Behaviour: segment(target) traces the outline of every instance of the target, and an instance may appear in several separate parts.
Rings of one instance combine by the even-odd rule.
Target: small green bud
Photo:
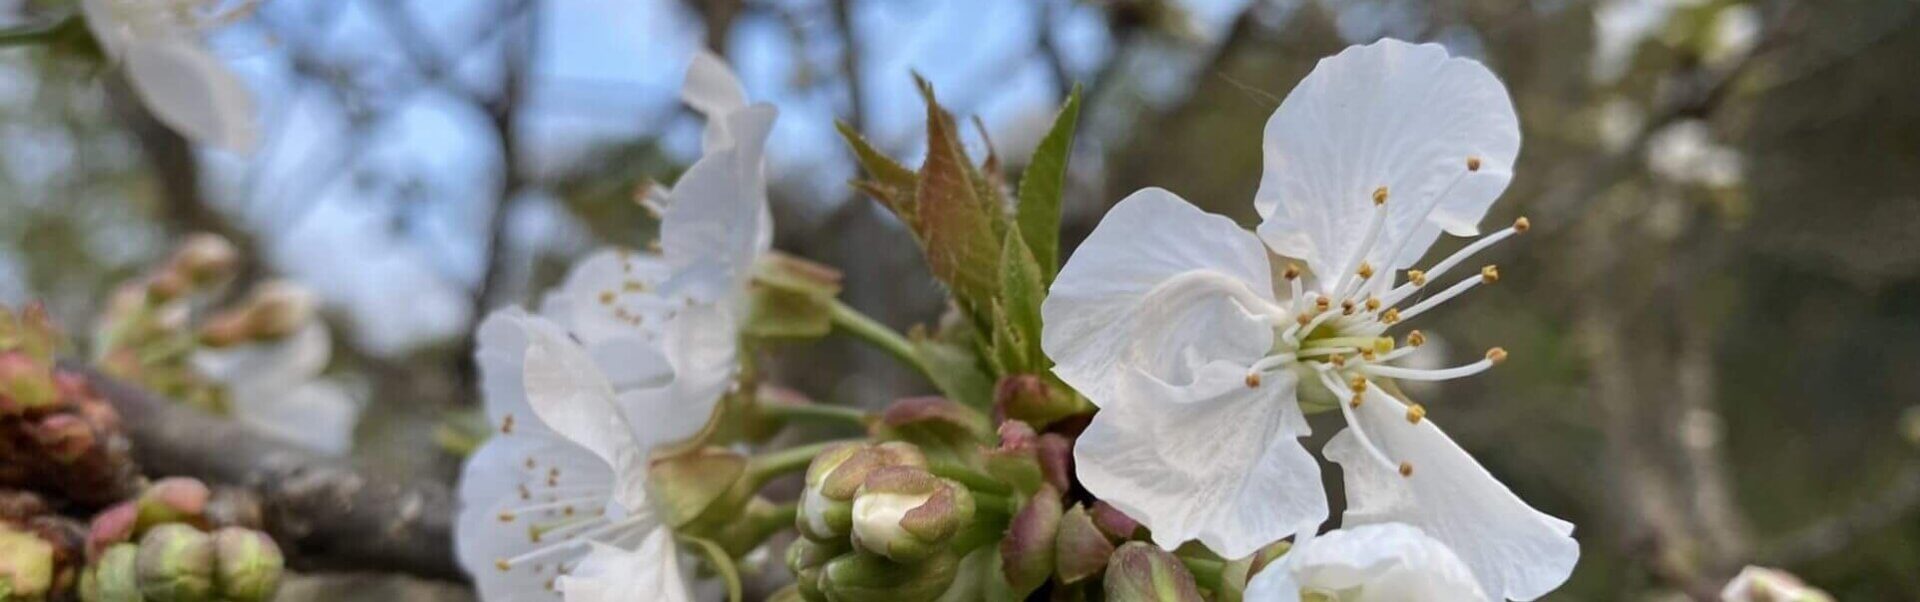
[[[857,552],[840,556],[827,564],[820,580],[820,588],[832,602],[893,602],[901,600],[931,600],[938,596],[953,583],[958,563],[951,553],[937,554],[912,564],[898,563],[876,555]]]
[[[170,523],[157,526],[146,533],[139,545],[136,568],[141,593],[149,602],[209,602],[214,590],[215,549],[212,538],[192,527],[182,524]]]
[[[1042,485],[1013,517],[1006,534],[1000,543],[1001,569],[1012,591],[1020,595],[1030,593],[1042,585],[1054,571],[1056,535],[1063,511],[1059,492],[1050,485]]]
[[[794,576],[797,593],[801,598],[810,602],[826,602],[827,596],[820,588],[820,577],[827,563],[850,550],[850,546],[843,540],[817,541],[803,537],[797,539],[788,547],[786,560],[788,568]]]
[[[47,405],[58,399],[58,393],[52,372],[49,366],[20,351],[0,352],[0,394],[6,398],[0,407],[31,408]]]
[[[891,466],[874,470],[857,492],[852,504],[852,541],[856,546],[899,562],[915,562],[940,551],[955,534],[971,523],[975,508],[971,492],[958,483],[936,477],[921,467]]]
[[[1055,575],[1062,584],[1072,584],[1096,575],[1104,570],[1115,547],[1099,529],[1084,506],[1076,505],[1062,517],[1055,539]]]
[[[875,445],[852,444],[831,448],[816,456],[807,473],[806,487],[801,496],[796,526],[802,535],[818,540],[832,540],[846,537],[852,530],[853,499],[869,474],[880,468],[891,466],[926,467],[927,461],[916,446],[902,442],[887,442]]]
[[[278,547],[269,536],[256,531],[237,527],[225,527],[216,532],[213,537],[216,556],[216,586],[228,602],[263,602],[270,599],[278,587],[284,564],[284,559]]]
[[[54,578],[54,563],[55,551],[52,544],[29,532],[18,530],[6,523],[0,523],[0,593],[6,593],[0,599],[11,600],[29,600],[40,599],[48,594]]]
[[[122,543],[108,547],[90,569],[93,574],[94,587],[97,597],[97,602],[142,602],[144,599],[141,593],[137,569],[139,546],[129,543]]]
[[[212,491],[207,486],[196,479],[185,477],[168,477],[152,483],[140,496],[136,502],[138,515],[136,531],[143,531],[165,523],[184,522],[200,524]]]
[[[1129,542],[1118,549],[1109,560],[1104,583],[1107,599],[1113,602],[1202,602],[1202,598],[1193,576],[1178,558],[1154,545],[1142,542]]]

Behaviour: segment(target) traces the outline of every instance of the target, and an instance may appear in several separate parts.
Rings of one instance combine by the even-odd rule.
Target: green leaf
[[[972,345],[966,342],[943,341],[920,335],[911,338],[915,354],[927,368],[929,377],[944,396],[973,408],[983,410],[992,408],[994,380],[981,367]]]
[[[1047,368],[1044,352],[1040,349],[1041,317],[1040,305],[1046,294],[1040,266],[1021,236],[1006,236],[1002,245],[1000,297],[997,303],[994,343],[996,347],[1011,346],[1000,353],[1004,371],[1001,375],[1020,373],[1041,373]]]
[[[993,207],[981,196],[980,177],[964,153],[953,118],[939,105],[929,84],[920,79],[921,90],[926,102],[928,147],[926,159],[921,168],[914,195],[920,236],[931,272],[950,287],[961,306],[967,310],[978,325],[987,315],[987,308],[999,285],[999,241],[996,235],[996,222],[1002,218],[998,207]]]
[[[914,196],[918,183],[918,174],[890,158],[874,147],[849,125],[843,122],[836,122],[836,128],[854,152],[857,160],[870,179],[853,182],[855,187],[872,196],[896,214],[918,238],[920,233]]]
[[[1036,149],[1022,177],[1019,188],[1019,203],[1016,209],[1016,219],[1019,231],[1040,267],[1043,282],[1050,284],[1059,267],[1059,240],[1063,194],[1080,106],[1081,90],[1077,84],[1068,97],[1051,128]]]

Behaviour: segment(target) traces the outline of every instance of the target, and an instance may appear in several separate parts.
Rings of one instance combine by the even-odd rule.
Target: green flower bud
[[[831,540],[846,537],[852,529],[853,499],[869,474],[882,467],[893,466],[925,467],[928,463],[917,447],[903,442],[888,442],[875,445],[850,444],[831,448],[816,456],[807,473],[806,487],[801,496],[796,526],[802,535],[817,540]]]
[[[0,523],[0,600],[27,600],[40,599],[49,593],[54,577],[55,550],[52,544],[31,533],[17,529],[6,523]]]
[[[208,602],[214,591],[215,548],[211,537],[187,525],[172,523],[158,526],[147,532],[140,542],[135,565],[141,594],[151,602]]]
[[[91,568],[96,597],[95,602],[142,602],[144,598],[141,593],[137,569],[139,546],[129,543],[121,543],[107,548]]]
[[[1084,506],[1074,505],[1061,519],[1055,540],[1055,575],[1062,584],[1072,584],[1096,575],[1104,569],[1116,548],[1099,529]]]
[[[858,552],[841,556],[828,563],[820,579],[820,588],[832,602],[895,602],[901,600],[931,600],[938,596],[953,583],[958,563],[951,553],[937,554],[912,564],[898,563],[876,555]]]
[[[852,541],[856,546],[899,562],[915,562],[940,551],[955,534],[971,523],[974,512],[974,501],[969,490],[955,482],[939,478],[919,467],[891,466],[874,470],[857,492],[852,504]]]
[[[1104,584],[1107,600],[1114,602],[1202,602],[1202,598],[1193,576],[1178,558],[1154,545],[1142,542],[1130,542],[1120,547],[1111,557],[1107,566]]]
[[[184,522],[200,524],[212,491],[203,483],[189,477],[170,477],[154,482],[137,499],[137,531],[143,531],[165,523]]]
[[[224,238],[210,233],[196,233],[186,238],[176,249],[169,263],[196,286],[203,287],[220,284],[233,276],[238,264],[238,253],[232,244]]]
[[[259,532],[237,527],[229,527],[218,530],[213,537],[216,559],[216,586],[228,602],[263,602],[270,599],[278,587],[284,564],[284,559],[278,547],[271,538]]]
[[[795,540],[787,550],[787,567],[794,576],[797,593],[801,598],[810,602],[824,602],[828,599],[820,587],[820,577],[827,563],[850,550],[849,545],[843,540],[817,541],[802,537]]]

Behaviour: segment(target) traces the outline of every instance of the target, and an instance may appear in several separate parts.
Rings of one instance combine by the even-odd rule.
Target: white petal
[[[1342,593],[1341,599],[1357,602],[1454,602],[1488,600],[1471,572],[1449,548],[1413,527],[1396,522],[1335,530],[1318,537],[1304,538],[1279,561],[1261,571],[1248,586],[1248,602],[1296,601],[1302,589]]]
[[[235,418],[255,429],[314,451],[335,456],[345,455],[351,448],[360,407],[346,391],[334,382],[315,379],[291,388],[277,386],[269,389],[245,388],[233,390],[233,406]]]
[[[535,525],[553,525],[586,518],[588,513],[607,506],[606,488],[613,477],[603,462],[586,450],[548,433],[519,431],[490,438],[465,464],[458,493],[461,506],[454,533],[456,556],[461,566],[473,577],[482,600],[512,602],[550,601],[557,597],[550,588],[560,564],[575,561],[587,550],[584,546],[553,550],[532,562],[520,563],[503,570],[496,563],[549,546],[566,545],[565,537],[534,538]],[[528,506],[563,498],[581,500],[574,515],[558,507],[535,510],[521,510]],[[651,524],[641,524],[619,536],[655,527]]]
[[[1226,218],[1205,213],[1166,190],[1151,188],[1136,192],[1114,206],[1065,264],[1043,303],[1042,347],[1056,364],[1055,373],[1095,403],[1105,406],[1113,396],[1123,370],[1134,367],[1175,386],[1192,382],[1200,366],[1224,360],[1244,367],[1265,354],[1272,345],[1271,325],[1249,314],[1274,305],[1269,261],[1259,239]]]
[[[1366,258],[1376,266],[1406,267],[1426,250],[1436,232],[1418,232],[1427,223],[1457,235],[1469,235],[1508,182],[1520,144],[1518,121],[1503,84],[1478,61],[1450,57],[1443,47],[1432,44],[1414,45],[1390,39],[1355,47],[1323,60],[1287,97],[1265,125],[1264,173],[1256,197],[1256,208],[1265,219],[1258,232],[1276,252],[1305,260],[1325,284],[1328,275],[1347,269],[1375,211],[1373,196],[1377,187],[1388,187],[1388,225]],[[1467,172],[1468,157],[1479,157],[1480,166],[1442,199],[1437,199],[1455,177]],[[1387,257],[1396,247],[1405,249],[1398,257]]]
[[[1310,432],[1294,396],[1296,382],[1288,371],[1277,372],[1258,388],[1246,387],[1243,371],[1217,366],[1203,372],[1200,382],[1181,392],[1136,371],[1127,371],[1121,392],[1124,401],[1103,407],[1077,441],[1074,451],[1076,474],[1088,490],[1151,529],[1156,543],[1170,549],[1195,538],[1225,557],[1242,557],[1307,525],[1318,525],[1329,512],[1317,462],[1297,440]],[[1187,403],[1167,402],[1166,396],[1193,394],[1201,398]]]
[[[703,49],[696,52],[690,64],[681,96],[683,101],[707,117],[709,122],[703,134],[703,148],[706,153],[734,144],[726,116],[747,106],[746,94],[741,82],[722,58]]]
[[[548,296],[546,313],[553,316],[584,342],[593,344],[613,338],[636,336],[652,338],[675,305],[658,295],[659,286],[671,275],[671,268],[657,255],[621,250],[604,250],[588,256],[573,267],[560,288]]]
[[[614,403],[615,394],[610,383],[589,354],[556,326],[544,321],[528,321],[529,340],[523,376],[528,403],[542,422],[562,437],[592,452],[612,468],[615,479],[614,498],[629,510],[643,508],[645,501],[645,450],[638,446],[627,420]]]
[[[567,602],[626,602],[638,600],[656,600],[662,602],[688,602],[693,599],[678,564],[678,552],[668,529],[660,528],[647,535],[638,548],[631,551],[597,544],[575,570],[559,580],[558,587]]]
[[[674,185],[660,225],[662,252],[675,274],[664,287],[671,296],[687,295],[699,301],[744,304],[743,291],[754,261],[771,244],[763,152],[768,134],[777,113],[771,105],[760,104],[736,111],[724,117],[734,145],[708,153],[692,165]]]
[[[737,328],[729,312],[710,304],[684,307],[667,326],[661,342],[666,358],[672,365],[672,380],[661,386],[630,389],[620,392],[616,402],[635,430],[635,438],[643,448],[686,439],[698,433],[709,419],[718,401],[733,383],[737,368]]]
[[[1532,600],[1554,589],[1568,578],[1580,553],[1571,524],[1531,508],[1497,480],[1427,418],[1412,424],[1406,418],[1406,404],[1370,386],[1363,403],[1355,412],[1369,438],[1393,461],[1411,464],[1411,476],[1402,477],[1396,467],[1384,466],[1364,449],[1350,430],[1336,434],[1323,451],[1328,459],[1341,465],[1345,475],[1348,506],[1342,521],[1345,527],[1392,522],[1411,524],[1447,546],[1471,568],[1486,592],[1501,599]]]
[[[252,93],[228,67],[198,43],[183,39],[131,40],[125,47],[124,65],[134,89],[159,120],[191,139],[238,153],[250,152],[256,143],[256,114]]]
[[[516,307],[494,311],[477,328],[475,360],[480,372],[482,400],[491,426],[505,434],[529,431],[552,432],[541,423],[528,404],[523,376],[526,353],[529,345],[527,325],[530,320],[539,320]]]

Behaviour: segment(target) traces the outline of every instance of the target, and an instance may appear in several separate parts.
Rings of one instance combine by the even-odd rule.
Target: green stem
[[[771,452],[753,457],[749,461],[747,477],[753,489],[757,490],[767,482],[782,475],[807,469],[814,456],[830,447],[845,443],[862,441],[858,439],[846,439],[825,441]]]
[[[975,492],[1002,495],[1010,493],[1011,489],[1008,485],[989,475],[972,469],[968,467],[948,462],[931,462],[928,471],[937,476],[959,482]]]
[[[744,601],[743,585],[734,561],[719,544],[707,539],[694,537],[682,536],[679,541],[699,550],[726,585],[729,602],[740,602]]]
[[[62,35],[72,26],[80,23],[79,17],[72,15],[36,23],[32,23],[0,28],[0,47],[20,46],[44,44]]]
[[[896,331],[874,320],[836,298],[831,303],[831,321],[836,328],[876,346],[924,375],[932,378],[932,371],[919,356],[909,340]]]
[[[756,406],[761,416],[784,422],[794,420],[809,420],[823,422],[850,424],[864,429],[870,426],[876,419],[873,415],[860,409],[834,405],[811,403],[763,403]]]

